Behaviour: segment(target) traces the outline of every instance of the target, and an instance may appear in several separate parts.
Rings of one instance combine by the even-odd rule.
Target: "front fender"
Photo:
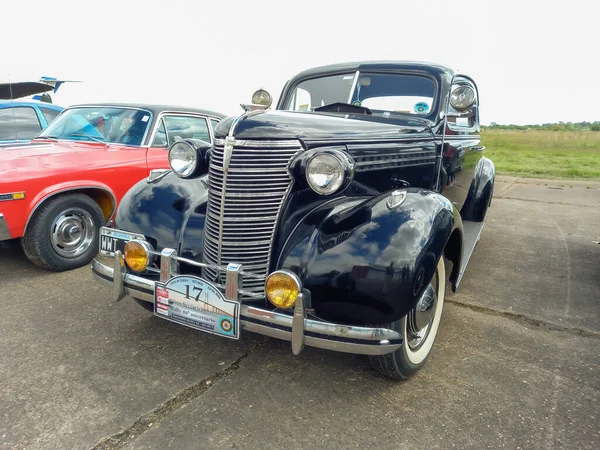
[[[495,178],[495,167],[492,161],[488,158],[482,157],[478,162],[475,168],[473,177],[466,200],[461,209],[462,220],[478,222],[483,222],[489,205],[491,201],[493,194]]]
[[[199,248],[194,238],[194,227],[186,227],[189,220],[197,220],[198,215],[204,217],[208,191],[205,185],[207,176],[191,179],[181,179],[171,172],[154,182],[148,183],[145,179],[137,183],[125,194],[118,208],[115,220],[115,227],[120,229],[143,234],[158,252],[164,248],[174,248],[182,252],[181,243],[184,239],[187,246],[193,246],[195,252],[202,251],[201,240]],[[187,228],[192,235],[189,239],[184,237]],[[203,230],[203,223],[199,230]]]
[[[305,287],[311,290],[312,306],[320,317],[352,324],[382,324],[398,320],[411,310],[432,278],[438,261],[452,232],[461,223],[456,209],[448,199],[434,192],[415,188],[408,188],[406,199],[400,206],[390,210],[386,204],[389,194],[368,198],[348,199],[326,204],[307,215],[294,230],[283,247],[277,266],[293,271],[299,275]]]

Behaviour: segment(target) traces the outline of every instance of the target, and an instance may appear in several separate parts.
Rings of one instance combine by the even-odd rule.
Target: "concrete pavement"
[[[432,357],[424,369],[408,382],[396,383],[380,378],[370,367],[365,358],[307,348],[298,358],[292,355],[289,343],[246,333],[236,342],[201,333],[153,317],[128,298],[118,303],[108,300],[110,292],[93,282],[88,267],[60,274],[41,271],[30,265],[16,244],[0,244],[0,380],[0,449],[125,448],[334,448],[375,447],[384,449],[421,448],[553,448],[594,449],[600,447],[600,355],[600,215],[599,210],[600,186],[545,180],[539,182],[499,177],[496,193],[483,234],[457,294],[448,291],[444,317]]]

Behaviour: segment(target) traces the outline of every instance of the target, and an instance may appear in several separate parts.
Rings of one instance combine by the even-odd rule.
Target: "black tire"
[[[154,305],[155,304],[135,298],[134,299],[138,305],[151,312],[154,313]]]
[[[105,222],[104,216],[98,204],[92,199],[86,195],[78,193],[58,195],[43,203],[34,214],[21,241],[22,247],[26,255],[32,263],[39,267],[54,271],[64,271],[74,269],[89,263],[98,252],[99,229]]]
[[[390,324],[385,324],[381,327],[392,329],[400,333],[403,338],[402,346],[393,352],[383,355],[374,355],[369,357],[371,363],[376,370],[385,376],[394,379],[404,380],[415,374],[426,362],[431,352],[439,327],[444,305],[446,284],[445,277],[445,264],[443,256],[438,263],[434,277],[436,286],[434,286],[437,298],[433,317],[430,322],[429,328],[423,339],[414,351],[407,336],[407,330],[410,313],[401,319]]]

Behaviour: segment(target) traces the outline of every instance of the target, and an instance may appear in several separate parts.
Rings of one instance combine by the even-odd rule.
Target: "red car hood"
[[[110,165],[114,158],[110,158],[109,151],[133,149],[132,147],[110,144],[67,141],[33,141],[26,144],[15,144],[0,147],[0,184],[6,181],[23,181],[29,178],[38,178],[68,172],[86,172]]]

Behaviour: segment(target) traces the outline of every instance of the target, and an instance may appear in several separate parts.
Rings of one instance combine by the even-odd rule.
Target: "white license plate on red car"
[[[218,288],[206,281],[196,276],[180,275],[172,278],[165,283],[156,282],[155,286],[154,303],[154,314],[161,318],[205,332],[233,339],[239,339],[240,327],[239,328],[240,308],[239,302],[226,299]]]
[[[107,227],[100,228],[99,243],[99,250],[101,255],[108,256],[113,256],[117,251],[121,251],[123,254],[125,244],[131,240],[145,240],[144,236],[140,234],[127,232]]]

